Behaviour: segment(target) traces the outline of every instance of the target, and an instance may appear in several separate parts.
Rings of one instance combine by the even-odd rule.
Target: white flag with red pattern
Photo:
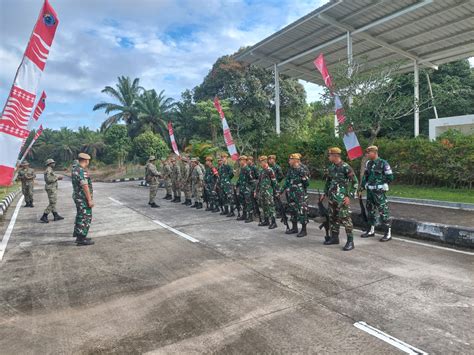
[[[47,0],[45,0],[37,21],[32,33],[21,63],[17,71],[10,93],[8,97],[0,119],[0,186],[10,185],[13,177],[18,154],[21,148],[23,139],[29,135],[28,124],[36,96],[37,87],[46,63],[56,30],[58,23],[58,19],[56,13]]]
[[[176,155],[180,156],[180,154],[177,145],[174,135],[173,127],[171,122],[168,122],[168,129],[171,143],[172,147],[173,150]]]
[[[46,97],[47,97],[45,92],[43,91],[39,101],[38,101],[35,109],[33,114],[33,118],[36,122],[37,121],[44,110],[45,109]]]
[[[239,159],[239,155],[237,151],[236,147],[233,141],[231,133],[222,108],[219,101],[218,97],[215,97],[214,101],[214,105],[219,113],[221,120],[223,128],[223,132],[224,138],[229,154],[234,161],[235,161]]]
[[[18,165],[20,165],[26,157],[34,144],[38,139],[42,133],[43,131],[43,127],[44,126],[40,125],[34,137],[25,151],[23,155],[20,160],[19,159]]]

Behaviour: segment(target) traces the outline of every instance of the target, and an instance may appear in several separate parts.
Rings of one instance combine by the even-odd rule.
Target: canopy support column
[[[418,63],[415,59],[414,64],[414,136],[418,138],[419,132],[419,70]]]
[[[275,100],[274,98],[275,103],[275,107],[276,127],[276,131],[277,135],[280,135],[280,95],[279,74],[279,70],[276,63],[275,65],[274,63],[274,69],[275,89]]]

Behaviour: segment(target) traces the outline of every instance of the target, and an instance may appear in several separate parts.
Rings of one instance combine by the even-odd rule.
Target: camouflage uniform
[[[197,164],[192,170],[191,174],[192,188],[192,192],[194,196],[195,200],[195,203],[200,204],[201,209],[202,207],[202,202],[203,202],[202,198],[203,192],[204,176],[204,172],[201,165]],[[197,204],[196,207],[198,207]]]
[[[75,203],[77,212],[76,215],[74,230],[74,236],[78,239],[84,239],[87,237],[92,219],[92,209],[88,205],[85,193],[82,186],[87,184],[92,198],[93,195],[92,182],[87,171],[79,165],[75,165],[72,170],[72,177],[73,194],[72,196]]]
[[[191,167],[189,163],[190,162],[183,161],[183,166],[181,170],[181,187],[182,187],[185,198],[185,204],[190,204],[192,195],[191,176]]]
[[[274,197],[277,193],[278,189],[276,177],[274,172],[272,168],[268,167],[267,169],[262,169],[260,172],[259,179],[255,190],[258,200],[259,206],[262,211],[265,221],[267,223],[269,218],[275,218],[275,206]]]
[[[274,172],[277,181],[279,184],[283,180],[284,176],[282,169],[279,164],[275,163],[274,165],[270,165],[270,166]]]
[[[158,180],[160,175],[155,165],[152,160],[151,162],[150,159],[145,167],[145,172],[146,176],[145,177],[146,181],[149,185],[150,188],[149,193],[149,205],[156,205],[155,201],[155,197],[156,197],[159,185],[159,181]]]
[[[57,199],[58,182],[58,177],[56,176],[52,167],[48,166],[44,174],[45,185],[45,189],[49,200],[49,204],[43,213],[47,215],[51,212],[55,214],[57,213],[56,207]]]
[[[174,196],[174,202],[179,202],[181,198],[181,170],[180,166],[178,162],[174,162],[172,165],[171,172],[171,176],[172,188]]]
[[[172,170],[169,161],[165,161],[162,167],[162,173],[164,181],[164,183],[166,191],[166,196],[164,197],[171,197],[172,193],[172,187],[171,174]]]
[[[350,206],[343,203],[344,197],[354,198],[357,191],[358,180],[351,166],[342,161],[338,165],[331,163],[327,171],[326,175],[325,194],[328,198],[329,202],[329,211],[331,232],[334,236],[338,235],[341,224],[344,227],[348,238],[352,238],[353,225],[351,215]]]
[[[23,167],[19,170],[17,180],[20,180],[22,185],[22,193],[24,196],[27,207],[33,207],[33,188],[34,184],[35,174],[34,170],[27,165],[23,165]]]
[[[215,212],[219,211],[217,194],[216,189],[219,177],[217,169],[214,166],[210,167],[206,167],[206,169],[204,177],[204,181],[207,199],[210,206],[207,210],[212,210]]]
[[[225,206],[227,211],[230,207],[232,209],[234,204],[233,191],[232,183],[231,182],[234,176],[233,170],[231,166],[227,164],[223,164],[218,168],[219,178],[219,191],[223,205]]]
[[[254,184],[255,180],[254,171],[250,166],[246,165],[240,169],[239,177],[236,186],[239,192],[238,196],[240,200],[240,203],[243,209],[243,217],[248,216],[246,217],[252,216],[254,207],[252,194],[254,190]]]
[[[361,185],[361,190],[367,189],[367,202],[368,222],[370,226],[376,226],[378,217],[380,216],[381,223],[387,227],[391,227],[391,221],[388,204],[386,197],[386,191],[388,191],[388,183],[392,182],[394,178],[392,170],[389,164],[386,160],[379,158],[367,161],[365,170]]]

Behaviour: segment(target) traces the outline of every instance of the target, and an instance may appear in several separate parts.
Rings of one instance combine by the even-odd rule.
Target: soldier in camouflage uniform
[[[171,177],[172,187],[174,198],[171,202],[173,202],[177,203],[181,202],[181,170],[180,165],[173,156],[170,161],[171,161]]]
[[[35,175],[35,173],[33,169],[29,167],[29,163],[27,161],[23,161],[20,165],[20,169],[18,173],[17,180],[20,180],[22,185],[22,193],[25,199],[25,207],[34,207],[33,202],[33,190]]]
[[[155,165],[156,157],[152,155],[149,158],[145,167],[145,180],[149,186],[150,190],[149,191],[149,203],[150,207],[155,208],[161,207],[155,203],[155,198],[158,190],[159,184],[159,173]]]
[[[169,159],[168,157],[167,159],[163,161],[162,168],[162,174],[166,191],[166,194],[164,198],[163,196],[163,199],[168,200],[172,200],[172,188],[171,175],[171,171],[172,171]]]
[[[253,211],[254,207],[253,198],[254,186],[255,178],[253,170],[247,164],[247,159],[248,159],[245,155],[241,155],[239,159],[240,167],[240,171],[238,180],[236,186],[238,190],[238,195],[243,211],[241,217],[238,217],[237,220],[245,220],[245,223],[253,222]]]
[[[76,216],[73,236],[76,238],[76,245],[90,245],[95,243],[91,239],[87,237],[92,219],[92,208],[94,207],[93,196],[92,182],[86,169],[90,161],[90,156],[85,153],[80,153],[78,156],[78,165],[74,166],[72,172],[73,199],[75,203],[77,211]]]
[[[230,217],[235,217],[234,208],[234,201],[232,181],[234,174],[232,167],[227,163],[228,154],[224,152],[221,155],[221,163],[218,168],[219,176],[219,190],[221,195],[221,199],[224,206],[224,209],[221,214]]]
[[[44,174],[45,186],[45,190],[48,196],[49,204],[45,210],[40,220],[45,223],[49,223],[48,216],[52,211],[54,217],[54,221],[65,219],[57,213],[56,206],[57,200],[58,180],[62,180],[62,176],[58,176],[54,173],[55,161],[52,159],[47,159],[46,164],[47,168]]]
[[[258,200],[259,206],[264,219],[257,225],[262,226],[269,226],[268,229],[273,229],[277,227],[275,219],[276,212],[275,211],[275,198],[279,191],[275,174],[272,168],[269,167],[267,156],[260,156],[259,160],[261,167],[261,169],[257,185],[255,191],[255,196]]]
[[[339,230],[341,225],[345,227],[347,238],[347,242],[342,250],[347,251],[354,249],[353,236],[353,226],[350,208],[350,198],[354,198],[357,191],[358,180],[351,166],[341,160],[341,149],[334,147],[328,150],[330,163],[326,176],[325,194],[320,197],[321,201],[328,197],[329,203],[329,211],[331,236],[325,240],[324,245],[339,244]]]
[[[284,175],[282,169],[278,163],[276,161],[276,155],[269,155],[268,158],[268,163],[270,167],[271,167],[275,174],[276,179],[278,183],[279,184],[280,184],[284,177]]]
[[[204,181],[204,172],[200,163],[198,159],[192,157],[191,161],[192,167],[191,175],[192,187],[192,194],[194,195],[195,201],[194,205],[190,206],[198,209],[203,209],[203,200],[202,200]]]
[[[297,153],[289,155],[289,168],[281,190],[280,194],[287,193],[288,207],[291,215],[292,227],[285,232],[287,234],[292,234],[297,233],[297,237],[303,237],[307,235],[307,231],[306,229],[308,221],[307,213],[308,211],[307,198],[308,200],[307,192],[307,188],[309,185],[309,177],[307,171],[301,163],[301,154]],[[298,220],[303,226],[298,234]]]
[[[359,196],[362,199],[362,191],[367,189],[367,203],[368,221],[370,228],[361,235],[362,239],[375,236],[375,227],[379,216],[385,230],[384,236],[379,240],[385,242],[391,239],[391,221],[388,203],[386,197],[386,192],[389,189],[388,184],[393,181],[394,177],[390,164],[385,160],[378,157],[378,146],[370,146],[365,150],[368,158],[360,189]]]
[[[184,195],[185,196],[185,200],[182,204],[187,206],[192,205],[191,196],[192,196],[191,175],[191,167],[188,156],[182,156],[181,159],[182,163],[182,167],[181,172],[182,173],[181,180],[181,184]]]
[[[248,156],[247,163],[252,172],[253,178],[254,179],[251,186],[252,190],[251,196],[252,198],[253,206],[253,210],[254,216],[259,217],[259,213],[260,209],[258,205],[258,202],[256,198],[254,198],[254,194],[256,186],[257,185],[260,172],[260,168],[255,164],[254,159],[252,156]]]
[[[218,170],[214,167],[213,162],[213,157],[209,155],[206,159],[206,171],[204,177],[204,181],[206,193],[206,196],[208,200],[209,205],[206,209],[206,211],[219,212],[218,200],[216,190],[219,177]]]

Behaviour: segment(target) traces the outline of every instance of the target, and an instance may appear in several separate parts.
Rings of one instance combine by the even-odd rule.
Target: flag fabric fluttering
[[[23,139],[29,135],[28,124],[36,96],[37,87],[46,63],[58,24],[58,19],[56,13],[47,0],[45,0],[35,26],[32,33],[21,63],[18,69],[12,86],[0,119],[0,186],[10,185],[13,177],[18,155],[22,145]]]
[[[235,145],[232,138],[231,132],[226,119],[218,97],[215,97],[214,101],[214,105],[216,108],[218,112],[221,119],[223,130],[224,139],[230,156],[231,156],[231,159],[235,161],[239,159],[239,155],[238,153]]]
[[[342,102],[339,96],[333,92],[333,87],[332,80],[329,74],[325,60],[322,52],[314,61],[314,65],[321,74],[326,85],[334,98],[335,104],[335,112],[337,120],[339,124],[343,124],[346,119]],[[361,157],[363,154],[362,148],[359,143],[356,135],[351,126],[348,130],[344,135],[343,140],[349,159],[352,160]]]
[[[37,104],[33,114],[33,119],[37,122],[39,118],[43,111],[44,111],[46,102],[46,93],[43,91],[41,96]]]
[[[177,156],[180,156],[179,150],[178,149],[177,144],[175,140],[174,133],[173,129],[172,124],[171,122],[168,122],[168,127],[169,135],[172,147],[172,148],[174,152]]]
[[[40,125],[34,137],[27,148],[23,154],[23,155],[19,161],[18,164],[19,165],[21,164],[28,154],[32,147],[41,135],[43,131],[43,127],[44,126]]]

